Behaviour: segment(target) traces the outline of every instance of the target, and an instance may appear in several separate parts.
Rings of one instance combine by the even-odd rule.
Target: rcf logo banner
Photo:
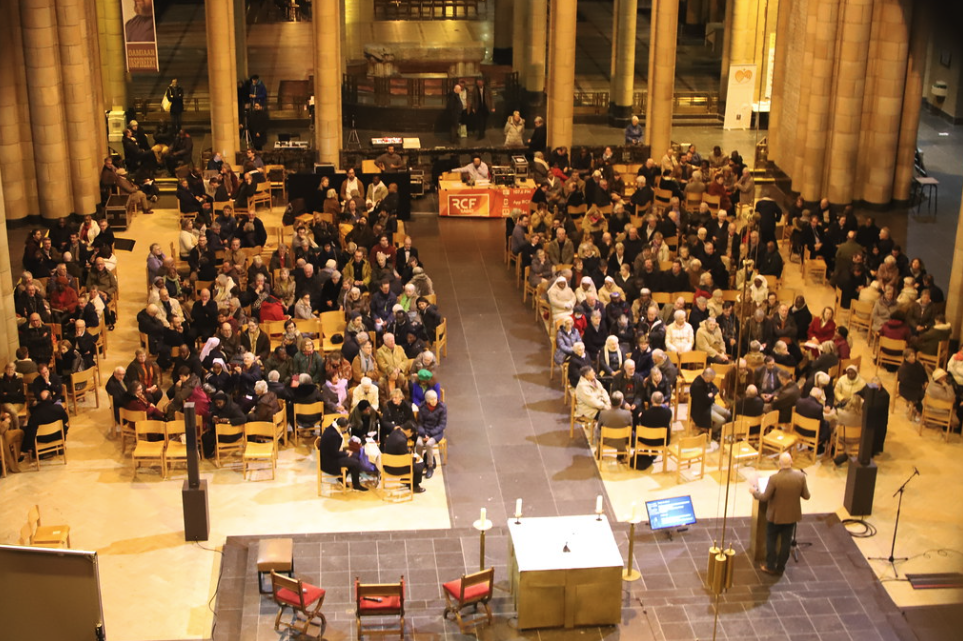
[[[488,216],[490,205],[490,194],[468,194],[460,195],[450,194],[448,197],[448,214],[455,216]]]

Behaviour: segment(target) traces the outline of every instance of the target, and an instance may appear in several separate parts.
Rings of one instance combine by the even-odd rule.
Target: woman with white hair
[[[562,320],[567,317],[570,317],[577,302],[576,294],[568,285],[567,279],[563,276],[558,276],[553,285],[547,289],[547,296],[551,311],[553,322]]]
[[[519,147],[524,146],[523,135],[525,128],[525,121],[521,116],[519,111],[514,111],[508,118],[504,128],[505,140],[504,145],[507,147]]]
[[[275,416],[280,410],[280,406],[276,394],[270,391],[267,382],[263,380],[258,380],[254,386],[254,392],[256,399],[253,409],[249,413],[247,417],[247,421],[258,421],[273,422]]]
[[[599,355],[599,370],[603,378],[609,379],[621,370],[625,357],[619,344],[618,336],[611,335],[607,337]]]

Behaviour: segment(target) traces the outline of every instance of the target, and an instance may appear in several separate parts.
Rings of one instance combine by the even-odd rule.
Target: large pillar
[[[102,64],[102,77],[106,106],[113,109],[125,110],[128,105],[127,96],[126,73],[126,61],[123,31],[123,23],[120,0],[95,0],[98,4],[98,18],[102,23],[101,35],[103,39],[101,52]]]
[[[0,202],[0,207],[5,207],[4,228],[6,221],[26,218],[29,214],[24,173],[26,165],[21,138],[21,129],[29,129],[29,122],[21,122],[17,95],[26,89],[19,81],[16,65],[11,61],[7,64],[0,65],[0,87],[7,87],[5,91],[0,92],[0,174],[2,174],[4,202]],[[19,21],[10,20],[16,9],[15,3],[9,3],[0,9],[0,19],[18,31]],[[0,253],[5,254],[10,253],[5,249]]]
[[[529,28],[526,37],[526,50],[525,60],[527,67],[525,77],[525,88],[529,94],[542,95],[545,90],[547,35],[546,23],[547,19],[547,0],[528,0],[530,17],[527,23]],[[572,49],[574,59],[574,32],[573,30],[572,39],[565,45]]]
[[[826,154],[829,139],[835,62],[835,45],[837,33],[839,4],[837,0],[810,0],[817,5],[817,26],[814,38],[814,52],[808,111],[805,124],[806,133],[803,151],[804,159],[802,178],[802,196],[807,201],[818,200],[823,197]]]
[[[0,170],[0,247],[4,247],[4,251],[0,251],[0,304],[3,308],[0,312],[0,359],[4,362],[11,362],[15,357],[16,351],[19,346],[19,339],[14,300],[14,280],[11,266],[7,230],[3,189],[3,179],[2,170]]]
[[[652,7],[650,50],[650,74],[648,80],[648,92],[646,114],[646,139],[651,148],[652,156],[658,158],[670,147],[672,140],[672,116],[676,61],[678,23],[679,17],[679,0],[653,0]]]
[[[520,88],[526,88],[527,66],[527,52],[526,41],[529,30],[528,24],[531,18],[528,0],[520,0],[513,5],[513,17],[512,34],[513,38],[512,55],[512,63],[513,71],[518,74]]]
[[[720,97],[723,102],[727,99],[729,68],[731,64],[731,58],[733,35],[733,21],[735,9],[735,0],[725,0],[723,27],[722,33],[723,39],[721,61],[720,93]]]
[[[638,11],[638,0],[618,0],[617,5],[619,18],[618,29],[617,50],[614,57],[614,71],[612,79],[610,110],[610,124],[623,127],[627,125],[632,115],[632,109],[634,101],[637,15]]]
[[[108,151],[105,109],[105,95],[102,74],[102,66],[100,42],[99,25],[96,0],[85,0],[86,10],[86,36],[87,48],[90,61],[91,85],[93,93],[93,105],[94,128],[92,135],[95,147],[94,159],[95,163],[95,170],[99,172],[102,160],[106,156]]]
[[[94,105],[91,94],[92,80],[87,34],[85,0],[56,0],[57,32],[60,51],[60,71],[66,120],[67,146],[66,159],[70,169],[73,204],[72,211],[80,215],[93,214],[99,201],[99,178],[95,156],[98,150],[95,135]]]
[[[235,49],[236,67],[238,78],[248,78],[248,58],[246,42],[247,28],[247,18],[246,20],[247,9],[246,0],[233,0],[234,4],[234,33]]]
[[[961,207],[958,218],[949,287],[946,292],[947,304],[946,320],[951,324],[954,339],[958,339],[962,336],[963,324],[963,200],[961,200]]]
[[[340,165],[340,140],[342,123],[341,108],[341,73],[339,57],[340,45],[340,28],[338,23],[339,7],[339,0],[316,0],[314,4],[315,56],[314,73],[315,83],[314,91],[315,99],[315,142],[319,157],[319,163]]]
[[[38,194],[37,171],[35,160],[26,67],[25,61],[23,35],[18,4],[13,2],[5,3],[6,11],[2,16],[8,20],[9,27],[6,33],[9,34],[10,58],[15,73],[17,112],[17,120],[20,138],[20,148],[23,159],[23,177],[28,215],[39,215],[40,209]]]
[[[571,148],[573,134],[573,127],[575,68],[575,46],[577,23],[577,0],[552,0],[552,9],[553,27],[551,60],[552,82],[549,91],[549,102],[550,108],[547,126],[548,143],[551,148],[562,146]]]
[[[45,218],[52,219],[65,216],[70,213],[68,204],[72,202],[71,171],[64,161],[67,135],[60,69],[60,55],[57,36],[56,0],[33,0],[21,5],[21,19],[34,154],[40,213]]]
[[[219,152],[226,161],[234,163],[239,146],[239,126],[237,106],[237,74],[235,66],[236,61],[232,47],[234,29],[233,0],[206,0],[205,5],[208,68],[211,115],[212,147],[215,153]]]
[[[925,71],[928,29],[926,3],[916,3],[913,7],[912,29],[905,84],[893,190],[893,200],[903,204],[908,203],[915,169],[915,157],[923,91],[923,75]]]
[[[769,160],[778,164],[783,163],[786,157],[782,137],[783,93],[787,64],[786,60],[789,42],[790,20],[792,9],[790,2],[781,2],[778,7],[776,34],[776,43],[773,70],[773,85],[770,110],[768,133],[768,154]]]
[[[496,65],[509,65],[513,63],[514,36],[513,31],[513,20],[515,9],[515,0],[495,0],[495,10],[492,59]]]
[[[832,113],[832,129],[828,165],[828,197],[831,203],[843,205],[852,203],[855,186],[853,178],[856,174],[862,119],[863,103],[873,9],[873,0],[846,0],[841,17],[841,40],[837,70],[835,104]]]
[[[815,0],[810,0],[807,5],[806,25],[802,66],[802,71],[800,75],[798,115],[795,131],[795,141],[785,141],[785,147],[793,153],[790,175],[792,179],[791,189],[802,194],[803,188],[803,177],[805,161],[805,148],[807,136],[807,116],[811,95],[811,86],[814,81],[812,73],[814,64],[815,52],[815,36],[817,29],[817,18],[819,3]]]

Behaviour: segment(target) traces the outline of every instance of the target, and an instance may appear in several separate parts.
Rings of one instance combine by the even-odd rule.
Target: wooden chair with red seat
[[[492,622],[492,613],[488,604],[493,594],[494,567],[473,573],[464,575],[458,579],[442,584],[447,604],[443,616],[446,620],[450,613],[454,615],[459,626],[460,632],[464,634],[468,628],[476,626],[483,622],[481,618],[474,619],[466,623],[462,617],[461,610],[472,605],[476,614],[480,605],[484,609],[487,622],[490,626]]]
[[[320,619],[320,630],[316,637],[322,638],[326,627],[326,618],[320,610],[323,604],[326,591],[322,588],[306,583],[302,580],[278,574],[272,570],[271,575],[273,599],[279,607],[275,622],[274,630],[278,631],[282,625],[306,636],[309,627],[316,619]],[[293,621],[289,623],[280,621],[287,607],[292,609],[294,617]],[[305,618],[299,622],[298,613]]]
[[[398,632],[400,639],[404,639],[404,587],[405,583],[403,574],[398,583],[380,584],[362,584],[357,576],[355,583],[357,637],[359,641],[363,638],[364,627],[362,623],[362,618],[371,616],[381,618],[399,616],[399,628],[386,628],[382,627],[376,632],[383,634]]]

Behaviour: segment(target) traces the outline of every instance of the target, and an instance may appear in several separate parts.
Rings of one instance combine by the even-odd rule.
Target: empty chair
[[[29,540],[30,544],[35,546],[42,547],[70,548],[70,529],[68,525],[62,525],[46,526],[42,525],[41,520],[40,510],[38,505],[34,505],[28,512],[27,519],[30,533]]]
[[[632,434],[632,426],[613,428],[615,427],[601,426],[599,440],[596,450],[596,456],[600,463],[605,456],[613,456],[617,462],[627,462],[631,452],[629,448]]]
[[[315,619],[320,619],[320,630],[317,637],[322,639],[326,626],[326,619],[321,610],[326,592],[324,589],[307,583],[302,580],[281,575],[272,570],[271,575],[273,599],[279,608],[275,621],[274,630],[280,630],[280,625],[295,630],[306,636],[309,627]],[[294,618],[289,624],[281,620],[286,608],[291,608]],[[299,620],[299,615],[304,618]]]
[[[392,454],[382,453],[380,460],[381,471],[380,478],[380,484],[383,499],[389,495],[399,497],[405,500],[412,500],[414,495],[413,488],[413,460],[411,454]],[[405,471],[399,474],[388,472],[386,468],[390,468]]]
[[[167,434],[165,422],[156,420],[146,420],[135,423],[135,445],[132,453],[133,469],[135,478],[139,466],[143,463],[149,464],[153,463],[159,465],[162,478],[166,477],[166,442]]]
[[[699,435],[680,438],[678,443],[665,449],[665,458],[675,461],[677,468],[677,481],[682,482],[682,468],[690,469],[696,463],[700,463],[700,472],[698,478],[704,477],[708,437],[707,432]]]
[[[380,627],[377,633],[384,634],[398,632],[400,640],[404,638],[404,621],[405,609],[404,576],[402,575],[398,583],[378,584],[362,584],[357,576],[355,583],[357,637],[359,641],[363,638],[364,628],[372,626],[364,626],[362,621],[363,617],[377,617],[381,619],[398,616],[399,620],[398,628],[388,628]],[[389,625],[381,621],[380,626]]]
[[[252,421],[244,424],[244,448],[242,454],[242,474],[246,476],[252,464],[260,462],[269,464],[271,471],[271,480],[275,478],[276,474],[277,454],[275,437],[276,429],[273,422]]]
[[[462,576],[458,579],[447,582],[442,585],[447,604],[443,616],[446,620],[449,614],[454,614],[459,627],[460,632],[465,633],[466,629],[476,626],[486,620],[490,626],[492,619],[492,612],[488,605],[493,593],[494,568],[490,568]],[[468,606],[473,606],[476,613],[479,606],[483,607],[485,619],[481,618],[465,623],[461,611]]]

